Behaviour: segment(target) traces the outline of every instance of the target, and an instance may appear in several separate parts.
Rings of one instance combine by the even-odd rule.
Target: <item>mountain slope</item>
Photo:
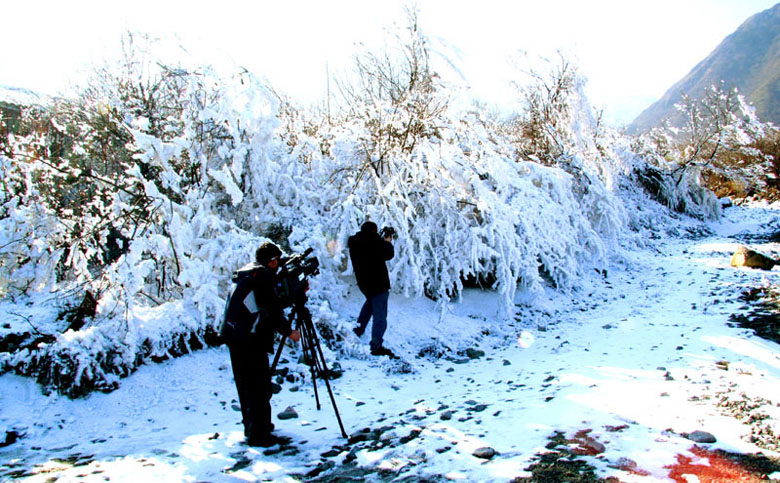
[[[684,93],[696,98],[701,97],[706,89],[723,81],[726,88],[736,87],[746,100],[755,106],[758,116],[762,121],[780,124],[780,3],[773,7],[757,14],[748,19],[733,33],[725,38],[713,52],[691,70],[685,77],[670,88],[661,99],[649,107],[638,116],[629,127],[629,133],[638,133],[656,126],[666,118],[671,118],[673,123],[677,116],[675,107]]]

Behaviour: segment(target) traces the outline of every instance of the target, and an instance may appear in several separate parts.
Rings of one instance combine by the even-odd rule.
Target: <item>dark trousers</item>
[[[372,335],[370,345],[371,350],[376,349],[382,346],[384,334],[387,328],[387,314],[389,291],[383,293],[371,296],[366,296],[366,300],[361,310],[357,320],[360,332],[364,332],[370,319],[373,317],[372,328]]]
[[[242,413],[245,437],[251,438],[258,438],[268,434],[274,429],[271,419],[271,410],[270,399],[272,395],[270,373],[267,353],[259,347],[259,344],[233,343],[228,345],[233,373]]]

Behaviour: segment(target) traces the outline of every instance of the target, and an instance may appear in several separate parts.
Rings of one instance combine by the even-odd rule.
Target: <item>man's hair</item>
[[[378,229],[377,225],[374,222],[370,221],[366,221],[361,227],[361,232],[377,233]]]
[[[255,254],[257,263],[262,265],[266,265],[273,259],[282,255],[281,250],[274,244],[270,242],[265,242],[258,247]]]

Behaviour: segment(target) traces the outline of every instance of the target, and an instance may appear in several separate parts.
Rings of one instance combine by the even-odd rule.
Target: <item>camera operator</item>
[[[245,436],[249,445],[268,447],[285,441],[272,433],[274,426],[271,419],[271,378],[267,353],[273,353],[275,331],[297,342],[300,338],[299,332],[292,329],[284,314],[276,289],[277,278],[276,273],[282,253],[278,247],[271,243],[263,243],[256,251],[256,265],[250,270],[240,270],[234,279],[237,283],[226,308],[224,325],[221,334],[229,348],[232,368],[242,413]]]
[[[384,239],[377,231],[377,224],[367,220],[361,227],[360,231],[349,238],[348,243],[352,264],[359,288],[366,298],[358,317],[357,325],[353,330],[358,337],[362,336],[370,319],[373,317],[370,347],[372,355],[396,357],[391,351],[382,345],[387,326],[387,313],[390,284],[386,261],[394,258],[394,248],[392,244],[392,232],[385,234]]]

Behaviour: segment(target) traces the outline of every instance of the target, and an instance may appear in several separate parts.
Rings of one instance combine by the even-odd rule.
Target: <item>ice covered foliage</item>
[[[363,219],[372,218],[380,225],[394,225],[400,234],[396,244],[396,258],[391,266],[395,286],[410,296],[430,295],[441,297],[456,295],[462,288],[465,279],[476,278],[496,283],[509,313],[518,282],[534,290],[541,289],[542,281],[541,266],[561,288],[572,285],[585,266],[606,264],[607,246],[587,217],[587,210],[577,197],[572,176],[562,170],[550,168],[528,161],[516,162],[499,143],[493,140],[477,115],[471,114],[438,125],[438,137],[419,140],[413,152],[385,156],[384,173],[371,169],[361,170],[360,151],[348,153],[336,167],[344,196],[331,205],[337,246],[344,247],[347,236],[356,230]],[[343,139],[333,139],[336,149],[346,149],[357,136],[349,131]],[[344,166],[351,158],[354,166]]]
[[[304,121],[294,115],[300,125],[309,127],[288,138],[291,152],[309,172],[319,172],[322,188],[310,197],[306,213],[316,213],[315,228],[301,233],[324,233],[337,266],[344,263],[346,239],[367,218],[381,225],[393,225],[400,235],[396,243],[396,258],[391,265],[394,286],[409,296],[427,295],[442,299],[458,294],[466,280],[478,279],[498,289],[503,296],[504,314],[511,313],[518,282],[533,291],[540,290],[547,276],[560,288],[573,287],[586,269],[606,266],[610,251],[618,251],[617,235],[624,229],[626,219],[622,204],[614,191],[612,178],[621,176],[619,162],[593,160],[594,142],[586,138],[595,132],[589,118],[567,117],[569,137],[561,139],[560,165],[546,166],[519,150],[493,122],[486,121],[479,112],[458,108],[429,65],[430,53],[412,23],[396,70],[389,56],[369,56],[361,59],[361,83],[354,91],[347,114],[334,123]],[[294,208],[290,217],[302,217]],[[277,188],[291,183],[271,183]]]
[[[512,317],[517,289],[535,293],[550,285],[561,290],[573,289],[595,269],[604,269],[619,252],[632,214],[621,197],[639,158],[617,153],[598,125],[576,81],[562,104],[551,107],[533,152],[521,132],[456,101],[428,65],[424,39],[413,30],[404,68],[385,70],[390,75],[350,102],[350,109],[332,118],[292,107],[247,72],[225,76],[207,68],[168,68],[157,62],[127,62],[125,76],[112,73],[77,101],[55,108],[50,131],[68,138],[71,148],[64,153],[51,149],[54,139],[18,138],[3,161],[1,289],[31,306],[53,293],[61,310],[18,314],[49,335],[41,344],[35,339],[0,358],[2,368],[28,374],[71,395],[115,387],[119,379],[145,362],[165,359],[209,344],[230,289],[230,273],[252,259],[255,246],[270,237],[288,252],[313,248],[321,263],[321,274],[311,280],[310,300],[316,322],[336,332],[345,325],[333,306],[354,282],[348,259],[347,240],[366,219],[397,228],[396,257],[390,265],[393,288],[412,298],[426,295],[446,303],[475,281],[500,293],[502,316]],[[75,310],[87,293],[98,302],[89,312]],[[81,313],[77,325],[66,313]]]
[[[638,174],[640,180],[654,197],[674,210],[702,218],[718,217],[720,208],[711,189],[717,191],[720,196],[744,196],[749,193],[766,191],[768,174],[772,172],[771,157],[755,148],[764,139],[770,139],[775,128],[758,120],[753,107],[748,105],[736,89],[726,89],[721,85],[708,88],[700,98],[684,97],[677,107],[679,113],[663,126],[650,131],[635,140],[634,150],[648,162]]]
[[[3,368],[36,375],[45,383],[52,384],[74,396],[95,388],[111,389],[119,378],[147,360],[156,360],[204,346],[223,309],[232,271],[250,260],[262,238],[238,227],[238,207],[246,193],[252,193],[249,183],[263,177],[267,148],[276,124],[276,106],[272,96],[253,81],[240,77],[224,79],[205,69],[195,74],[176,74],[177,117],[166,121],[180,126],[179,130],[151,130],[147,119],[117,97],[106,96],[99,101],[112,105],[112,129],[127,134],[129,154],[112,165],[117,176],[99,175],[90,167],[92,197],[85,195],[75,217],[72,209],[56,211],[62,200],[36,199],[38,191],[52,187],[47,178],[64,172],[63,180],[82,179],[72,159],[42,159],[24,154],[21,141],[12,158],[2,157],[5,179],[3,196],[4,211],[0,226],[5,236],[3,278],[6,294],[32,298],[44,291],[59,292],[63,299],[75,292],[97,294],[98,304],[87,326],[66,330],[62,320],[34,321],[57,335],[54,342],[3,355]],[[73,158],[88,151],[78,149],[80,140],[75,137]]]
[[[0,195],[0,240],[4,241],[0,247],[0,296],[7,297],[25,293],[27,291],[38,291],[48,289],[55,285],[58,262],[63,255],[63,248],[57,248],[59,244],[48,242],[62,237],[62,227],[56,214],[47,204],[41,202],[41,196],[36,186],[35,177],[35,161],[20,163],[0,154],[0,176],[2,176],[2,191]]]

